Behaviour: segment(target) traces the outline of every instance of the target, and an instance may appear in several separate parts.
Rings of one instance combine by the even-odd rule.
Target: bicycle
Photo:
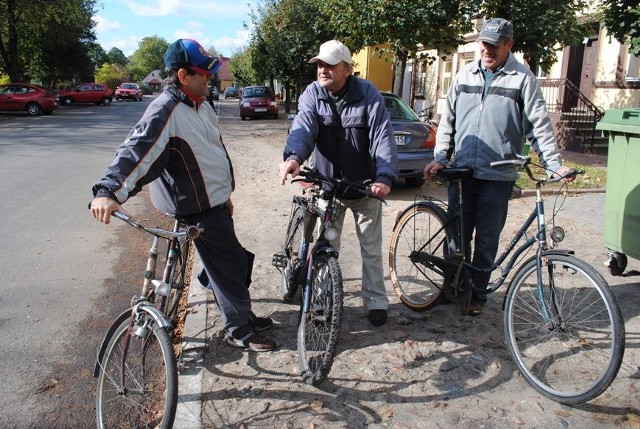
[[[316,169],[305,167],[300,173],[300,177],[291,182],[307,182],[309,187],[303,188],[302,195],[293,195],[292,206],[283,251],[273,255],[272,264],[283,274],[283,300],[288,303],[300,298],[300,315],[297,338],[299,364],[303,380],[308,384],[317,385],[326,379],[335,359],[342,317],[343,303],[343,283],[341,270],[338,261],[338,253],[330,243],[338,237],[338,231],[332,227],[332,223],[340,216],[338,200],[346,192],[352,190],[370,196],[367,183],[358,183],[325,177]],[[326,208],[322,208],[318,203],[321,199],[326,201]],[[314,232],[319,221],[319,229],[314,239]]]
[[[536,185],[536,199],[533,211],[503,252],[486,272],[501,271],[500,276],[480,292],[491,293],[501,287],[514,267],[535,244],[536,254],[519,265],[508,286],[502,306],[504,313],[504,329],[507,346],[518,369],[529,384],[544,396],[562,404],[579,404],[595,398],[607,389],[617,374],[624,355],[624,324],[618,305],[605,280],[592,266],[575,256],[573,251],[554,248],[564,237],[564,230],[555,224],[555,210],[551,217],[552,227],[549,234],[554,244],[548,244],[542,189],[545,183],[555,182],[584,172],[573,170],[560,179],[535,178],[530,166],[540,167],[521,155],[518,159],[494,162],[490,166],[515,165],[523,168]],[[459,208],[455,210],[435,198],[420,196],[397,218],[391,241],[389,259],[391,277],[395,291],[405,306],[416,311],[424,311],[436,305],[442,299],[462,304],[470,298],[473,287],[469,272],[477,269],[469,261],[461,234],[464,223],[462,212],[462,181],[473,174],[469,168],[446,168],[437,172],[437,176],[459,187]],[[526,230],[537,220],[537,233],[528,235]]]
[[[132,296],[131,307],[123,312],[111,325],[99,349],[93,375],[97,380],[96,403],[96,422],[98,428],[121,427],[148,427],[171,428],[175,418],[178,389],[177,362],[172,342],[173,330],[179,323],[179,303],[184,291],[192,240],[197,238],[203,231],[200,227],[186,225],[176,219],[172,231],[145,226],[120,212],[114,212],[113,216],[140,230],[153,235],[147,262],[141,294]],[[155,279],[160,239],[168,240],[162,280]]]

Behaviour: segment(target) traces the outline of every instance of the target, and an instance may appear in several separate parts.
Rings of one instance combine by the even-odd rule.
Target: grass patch
[[[600,168],[587,166],[571,162],[566,161],[562,164],[572,168],[585,170],[585,173],[577,177],[575,181],[568,184],[568,190],[577,189],[596,189],[602,187],[606,184],[606,170]],[[522,170],[515,184],[523,189],[535,189],[535,183],[528,176],[524,170]],[[544,170],[540,168],[532,167],[533,177],[546,176]],[[559,188],[563,186],[562,181],[557,183],[548,183],[544,187]],[[539,160],[534,152],[528,153],[534,164],[538,164]]]

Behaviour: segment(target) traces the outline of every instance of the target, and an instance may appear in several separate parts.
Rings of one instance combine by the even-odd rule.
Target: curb
[[[174,425],[174,429],[202,429],[202,386],[204,379],[204,370],[203,363],[207,345],[207,327],[208,305],[210,301],[210,293],[206,288],[201,287],[197,275],[202,268],[202,263],[196,252],[191,273],[191,280],[188,295],[188,311],[184,326],[182,349],[182,355],[178,363],[179,374],[178,379],[178,401]]]

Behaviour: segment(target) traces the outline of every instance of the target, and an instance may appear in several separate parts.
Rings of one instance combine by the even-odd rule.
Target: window
[[[626,77],[625,75],[626,80],[640,80],[640,57],[636,56],[629,52],[629,58],[627,66]]]
[[[450,58],[443,60],[442,65],[442,70],[440,84],[440,96],[446,96],[449,88],[451,86],[453,75],[453,63]]]

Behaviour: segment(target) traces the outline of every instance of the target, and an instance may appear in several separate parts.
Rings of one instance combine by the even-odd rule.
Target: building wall
[[[374,47],[367,47],[352,55],[352,60],[354,67],[354,73],[360,77],[370,81],[381,91],[393,91],[393,65],[390,59],[380,58]]]

